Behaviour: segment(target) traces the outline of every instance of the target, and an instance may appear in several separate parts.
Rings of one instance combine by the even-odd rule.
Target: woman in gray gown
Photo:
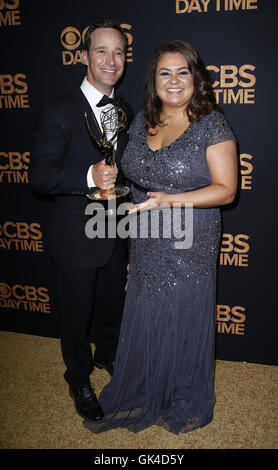
[[[159,212],[159,234],[154,237],[149,224],[147,235],[130,238],[130,267],[126,300],[113,376],[100,395],[100,402],[105,414],[104,419],[96,423],[84,422],[85,427],[96,433],[119,427],[138,432],[152,425],[161,425],[173,433],[186,432],[206,425],[212,420],[215,401],[214,386],[214,356],[217,260],[221,230],[220,206],[231,203],[237,191],[237,159],[235,137],[225,117],[215,109],[214,100],[206,70],[193,47],[181,41],[172,41],[159,47],[152,58],[147,81],[144,110],[136,116],[130,129],[130,139],[122,159],[122,169],[131,183],[131,192],[134,206],[130,213],[137,218],[147,213],[149,222],[154,212]],[[177,220],[184,231],[184,244],[178,245],[174,231]],[[170,220],[171,234],[165,229]],[[177,210],[182,218],[173,216]],[[166,218],[165,214],[171,215],[172,219]]]

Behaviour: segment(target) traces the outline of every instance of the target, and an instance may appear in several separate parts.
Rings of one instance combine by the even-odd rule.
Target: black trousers
[[[125,294],[127,254],[125,240],[116,239],[112,255],[108,263],[100,268],[74,268],[55,263],[57,275],[58,295],[58,302],[60,313],[60,331],[62,355],[66,366],[65,379],[70,385],[85,385],[89,383],[89,377],[93,370],[94,364],[92,355],[91,342],[95,342],[97,360],[110,362],[114,361],[116,352],[123,310]]]

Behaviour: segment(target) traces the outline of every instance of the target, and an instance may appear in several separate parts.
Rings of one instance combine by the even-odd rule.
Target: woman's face
[[[156,91],[164,106],[185,107],[187,106],[194,92],[193,77],[189,70],[187,61],[182,53],[166,53],[160,57],[157,64],[156,75]]]

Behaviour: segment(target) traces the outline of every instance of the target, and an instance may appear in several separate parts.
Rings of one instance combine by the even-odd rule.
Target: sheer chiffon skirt
[[[84,426],[95,434],[115,428],[126,428],[135,433],[153,425],[162,426],[172,433],[185,433],[206,425],[212,420],[215,400],[214,389],[214,347],[215,325],[215,297],[216,277],[214,269],[209,274],[188,278],[183,285],[178,285],[168,291],[153,293],[146,286],[138,291],[138,285],[130,276],[113,377],[101,393],[99,399],[105,414],[104,418],[98,422],[84,421]]]

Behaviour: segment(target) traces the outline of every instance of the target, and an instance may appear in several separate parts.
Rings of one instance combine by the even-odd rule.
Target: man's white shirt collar
[[[80,87],[91,107],[91,108],[95,108],[103,96],[103,94],[92,85],[88,82],[87,78],[85,77]],[[113,97],[114,95],[114,90],[113,88],[111,95],[108,97]]]

